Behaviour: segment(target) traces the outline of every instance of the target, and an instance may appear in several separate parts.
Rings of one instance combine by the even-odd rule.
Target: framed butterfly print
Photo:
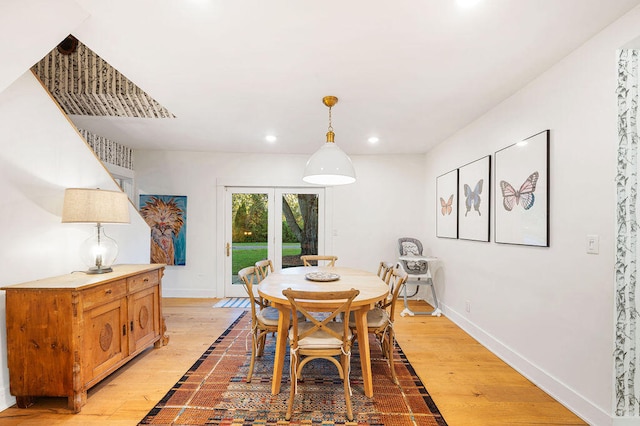
[[[436,178],[436,203],[437,207],[436,218],[436,233],[437,237],[458,239],[458,168]]]
[[[495,242],[513,244],[548,247],[549,241],[549,129],[519,142],[495,153],[495,179],[496,185],[495,208]]]
[[[489,155],[463,166],[459,168],[459,179],[458,193],[460,197],[458,216],[459,239],[482,241],[486,242],[490,241],[490,194],[491,156]]]

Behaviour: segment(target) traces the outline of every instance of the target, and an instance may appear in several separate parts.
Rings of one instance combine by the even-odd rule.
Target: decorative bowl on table
[[[339,280],[340,276],[336,273],[324,272],[311,272],[304,275],[307,280],[321,282],[327,282]]]

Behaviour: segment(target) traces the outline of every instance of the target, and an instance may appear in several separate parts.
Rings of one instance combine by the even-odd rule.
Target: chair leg
[[[382,330],[382,331],[379,330],[374,333],[377,341],[378,341],[381,347],[383,357],[387,357],[388,353],[387,352],[387,335],[386,331]]]
[[[266,331],[261,333],[258,340],[258,348],[257,355],[259,356],[263,356],[264,352],[265,345],[266,341],[266,335],[268,334]]]
[[[399,383],[396,374],[394,364],[394,334],[393,329],[390,329],[388,333],[387,349],[386,352],[391,373],[392,380],[394,384],[398,385]]]
[[[351,400],[350,395],[349,372],[349,366],[347,361],[342,363],[343,369],[342,368],[343,374],[344,380],[343,378],[345,396],[346,414],[348,421],[353,421],[353,416]]]
[[[296,354],[291,354],[290,361],[291,365],[290,366],[290,377],[291,375],[290,382],[290,394],[287,411],[285,417],[288,422],[291,419],[294,401],[295,394],[297,383],[297,373],[296,373],[298,366],[298,358]]]
[[[254,368],[255,362],[256,353],[258,349],[258,342],[257,331],[253,331],[255,332],[252,332],[252,344],[251,357],[249,369],[247,377],[247,383],[250,383],[251,381]]]
[[[432,279],[429,279],[434,303],[434,311],[437,310],[439,310],[439,303],[435,289],[435,286]]]

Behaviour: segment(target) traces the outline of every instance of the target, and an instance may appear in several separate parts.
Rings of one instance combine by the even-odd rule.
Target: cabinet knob
[[[112,289],[109,289],[105,291],[105,294],[112,294]]]

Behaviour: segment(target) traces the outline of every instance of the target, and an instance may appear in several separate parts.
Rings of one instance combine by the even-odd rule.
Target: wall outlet
[[[470,313],[471,308],[471,304],[469,300],[468,299],[465,303],[465,309],[467,313]]]

